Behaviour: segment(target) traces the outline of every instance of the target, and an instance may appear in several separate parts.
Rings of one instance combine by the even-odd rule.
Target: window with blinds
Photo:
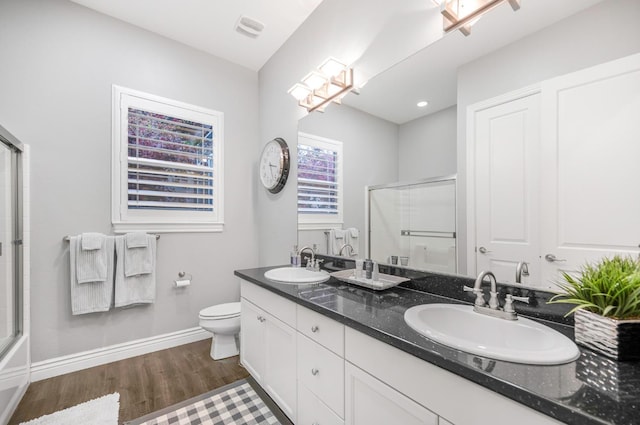
[[[221,230],[222,218],[222,113],[114,86],[114,134],[119,136],[114,138],[114,188],[114,226],[161,231],[180,230],[184,228],[206,230]]]
[[[312,225],[335,224],[342,222],[342,192],[343,188],[342,181],[342,143],[337,141],[299,132],[298,145],[297,172],[298,177],[298,217],[299,223]]]

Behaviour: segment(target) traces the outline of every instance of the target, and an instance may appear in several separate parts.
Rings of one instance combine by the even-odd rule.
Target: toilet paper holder
[[[177,273],[179,278],[175,280],[174,281],[176,287],[183,287],[191,285],[192,275],[183,271],[181,271]]]

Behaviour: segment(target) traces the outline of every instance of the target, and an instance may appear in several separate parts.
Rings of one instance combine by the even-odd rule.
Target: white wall
[[[344,228],[354,227],[360,230],[358,253],[364,255],[365,210],[364,202],[365,198],[364,191],[365,186],[382,184],[396,181],[398,177],[398,125],[344,105],[333,105],[323,113],[310,114],[299,121],[299,131],[343,142],[344,202]],[[322,232],[315,232],[315,241],[322,250],[326,250],[326,241]],[[299,245],[302,246],[314,243],[308,239],[308,231],[301,231]]]
[[[198,310],[206,306],[239,299],[239,285],[233,274],[234,269],[256,266],[258,259],[257,232],[252,193],[256,180],[253,174],[258,136],[258,77],[256,73],[63,0],[2,0],[0,7],[0,94],[0,122],[20,140],[31,145],[32,159],[31,191],[32,195],[31,306],[33,362],[198,326]],[[70,305],[68,244],[62,237],[89,231],[111,233],[110,212],[111,87],[112,83],[221,111],[225,113],[225,231],[217,234],[163,234],[158,244],[157,299],[153,305],[71,317]],[[171,287],[180,270],[193,274],[193,285],[179,292]]]
[[[258,154],[266,142],[276,137],[283,137],[291,147],[296,145],[297,123],[306,113],[286,91],[331,55],[348,64],[356,64],[356,69],[365,68],[369,78],[416,51],[437,36],[419,29],[428,28],[427,21],[431,16],[427,11],[434,8],[432,3],[421,0],[398,1],[394,0],[324,0],[302,25],[272,57],[259,72],[260,88],[260,142],[257,148]],[[290,181],[278,195],[272,195],[259,186],[255,194],[258,211],[258,238],[261,266],[288,263],[290,249],[296,242],[296,170],[289,175]],[[381,52],[389,52],[391,36],[399,32],[408,36],[401,42],[394,38],[391,58]],[[331,104],[328,108],[341,108]]]
[[[458,219],[457,226],[460,250],[459,263],[462,269],[466,264],[465,248],[466,244],[466,172],[466,131],[467,107],[471,104],[515,90],[547,79],[628,55],[640,51],[640,2],[636,0],[610,0],[598,4],[586,10],[459,68],[458,73],[457,118]]]
[[[403,182],[448,175],[455,174],[457,166],[456,161],[456,106],[451,107],[401,125],[399,129],[399,180]]]

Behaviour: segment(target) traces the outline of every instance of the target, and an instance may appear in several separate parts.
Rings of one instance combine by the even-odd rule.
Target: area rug
[[[245,379],[243,379],[223,387],[126,423],[125,425],[188,425],[192,424],[229,425],[233,424],[260,425],[281,425],[281,423],[265,402]]]
[[[77,405],[69,408],[22,423],[19,425],[118,425],[119,403],[120,394],[116,393],[112,393]]]

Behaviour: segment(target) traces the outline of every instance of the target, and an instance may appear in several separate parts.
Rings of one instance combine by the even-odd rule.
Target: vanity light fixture
[[[505,1],[509,3],[514,11],[520,10],[520,4],[521,0],[440,0],[440,10],[443,17],[443,27],[445,32],[449,32],[459,30],[466,36],[470,35],[472,26],[479,20],[481,16]]]
[[[309,112],[317,110],[322,112],[327,105],[332,102],[340,104],[342,99],[349,91],[353,90],[353,69],[348,67],[342,63],[333,58],[328,58],[319,66],[317,70],[311,72],[302,79],[301,83],[297,83],[289,89],[288,93],[298,100],[298,104],[303,107]]]

